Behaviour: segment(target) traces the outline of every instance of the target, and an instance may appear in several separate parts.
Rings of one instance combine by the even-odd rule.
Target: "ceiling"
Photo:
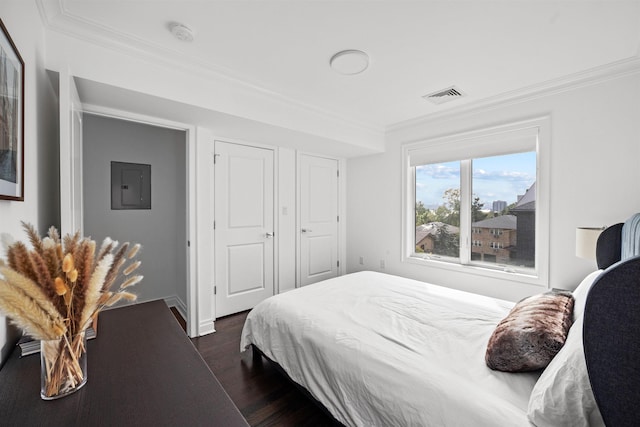
[[[354,122],[383,129],[401,122],[544,84],[598,67],[638,56],[640,51],[640,1],[543,1],[539,0],[467,1],[344,0],[340,1],[305,0],[281,1],[167,1],[39,0],[50,8],[57,7],[64,18],[57,21],[55,29],[84,38],[90,35],[135,49],[136,55],[143,51],[208,70],[211,74],[231,77],[252,88],[277,95],[281,99],[340,115]],[[343,49],[359,49],[370,54],[370,66],[363,74],[347,76],[336,73],[329,66],[330,56]],[[455,84],[466,96],[436,106],[423,99],[423,95],[447,88]],[[168,28],[171,22],[180,22],[195,31],[194,42],[182,42],[173,37]]]

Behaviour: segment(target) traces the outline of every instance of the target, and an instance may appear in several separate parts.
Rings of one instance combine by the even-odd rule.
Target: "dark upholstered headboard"
[[[607,228],[601,233],[597,241],[596,254],[596,261],[599,269],[605,269],[621,260],[622,234],[623,223],[618,223]]]
[[[620,235],[623,224],[617,224],[602,232],[597,245],[597,260],[599,268],[606,268],[604,272],[596,279],[588,295],[584,313],[583,340],[588,373],[595,398],[605,423],[608,427],[629,426],[638,426],[640,418],[637,407],[640,400],[640,255],[620,262]]]

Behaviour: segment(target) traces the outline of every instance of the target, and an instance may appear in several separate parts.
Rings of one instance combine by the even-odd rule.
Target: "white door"
[[[300,233],[299,258],[300,286],[306,285],[337,276],[339,271],[338,258],[338,160],[300,154],[299,159],[299,166],[300,182],[299,193]]]
[[[252,308],[260,301],[274,294],[274,154],[273,150],[215,141],[215,232],[215,298],[216,318]]]

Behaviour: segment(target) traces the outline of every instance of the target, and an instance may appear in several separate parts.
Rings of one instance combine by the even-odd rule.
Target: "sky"
[[[529,187],[536,181],[536,152],[528,152],[476,159],[473,162],[473,194],[480,197],[480,202],[484,204],[484,209],[491,209],[493,201],[500,200],[506,201],[508,205],[517,201],[517,196],[524,194]],[[420,166],[416,167],[416,201],[422,201],[426,207],[434,207],[442,204],[443,200],[442,196],[447,189],[460,187],[460,163],[456,162],[442,163]]]

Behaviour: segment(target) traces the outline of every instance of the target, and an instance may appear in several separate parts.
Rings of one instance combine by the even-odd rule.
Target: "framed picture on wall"
[[[23,201],[24,197],[24,63],[3,22],[0,19],[0,26],[2,30],[0,37],[0,199]]]

